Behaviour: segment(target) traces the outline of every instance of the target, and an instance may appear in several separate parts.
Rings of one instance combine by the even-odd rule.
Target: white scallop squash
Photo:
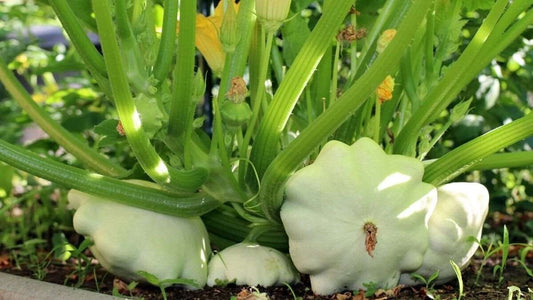
[[[456,278],[456,275],[450,264],[451,259],[461,268],[466,267],[479,245],[470,238],[473,237],[478,240],[481,238],[482,228],[488,211],[489,197],[488,191],[483,185],[476,183],[457,182],[444,185],[438,188],[438,201],[429,223],[429,248],[424,257],[424,261],[420,269],[415,271],[419,275],[428,278],[438,270],[439,274],[436,283],[443,283]],[[410,274],[402,274],[400,283],[407,285],[421,284],[412,278]]]
[[[314,163],[299,170],[289,180],[286,187],[286,198],[281,210],[282,221],[289,238],[289,251],[294,264],[301,273],[309,274],[313,291],[317,294],[329,294],[344,290],[366,289],[365,284],[373,284],[378,287],[391,288],[399,283],[400,275],[418,270],[422,266],[429,243],[428,223],[437,201],[437,190],[432,185],[422,182],[423,166],[417,159],[398,155],[387,155],[372,139],[362,138],[350,146],[337,141],[330,141],[323,148]]]
[[[90,248],[96,259],[110,272],[128,280],[144,280],[136,272],[145,271],[155,276],[160,280],[180,278],[194,280],[198,286],[203,287],[207,279],[207,260],[210,249],[208,234],[203,223],[199,217],[191,218],[181,218],[153,212],[117,203],[111,200],[91,195],[75,190],[71,190],[68,195],[70,208],[76,209],[73,221],[74,228],[78,233],[91,239],[94,243]],[[142,181],[129,181],[138,184],[154,187],[158,185]]]

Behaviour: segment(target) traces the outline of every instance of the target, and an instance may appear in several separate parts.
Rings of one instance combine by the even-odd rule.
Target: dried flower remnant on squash
[[[364,224],[363,229],[365,233],[365,244],[366,250],[369,255],[369,256],[374,257],[373,252],[375,249],[377,242],[377,228],[373,223],[369,222],[368,222]]]

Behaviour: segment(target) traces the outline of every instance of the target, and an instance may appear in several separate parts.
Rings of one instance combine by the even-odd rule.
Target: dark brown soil
[[[533,291],[533,277],[529,276],[526,270],[518,261],[516,250],[504,268],[503,279],[499,284],[498,274],[493,275],[493,266],[500,264],[499,258],[491,258],[482,269],[477,283],[476,278],[482,260],[478,258],[473,259],[471,265],[463,271],[464,293],[462,299],[508,299],[509,292],[508,287],[518,287],[523,292],[520,298],[515,295],[512,299],[532,299]],[[295,299],[292,292],[299,299],[323,299],[344,300],[387,299],[457,299],[459,295],[459,289],[457,280],[444,285],[436,286],[429,290],[424,287],[404,287],[389,291],[378,291],[375,295],[365,298],[363,291],[349,292],[327,296],[317,296],[312,293],[307,278],[303,277],[301,283],[293,285],[290,290],[287,286],[265,288],[259,287],[259,291],[267,294],[270,299]],[[132,296],[145,299],[163,299],[161,292],[157,287],[145,285],[135,287],[130,293],[127,288],[127,284],[97,267],[83,281],[81,288],[111,294],[114,288],[123,295],[130,297]],[[252,289],[249,287],[233,286],[206,288],[202,290],[189,291],[179,287],[170,287],[166,289],[168,299],[207,299],[211,300],[222,299],[257,299],[250,296]],[[78,277],[72,274],[75,266],[53,262],[45,268],[46,274],[45,281],[74,286],[78,281]],[[17,268],[10,260],[6,254],[0,255],[0,271],[28,277],[34,277],[32,271]],[[531,254],[526,260],[526,268],[533,269],[533,258]]]

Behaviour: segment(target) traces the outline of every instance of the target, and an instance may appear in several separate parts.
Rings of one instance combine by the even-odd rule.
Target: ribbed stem
[[[488,170],[506,168],[517,168],[524,167],[529,165],[533,165],[533,151],[524,151],[520,152],[501,153],[493,154],[484,158],[480,161],[478,163],[474,163],[467,171],[478,170]]]
[[[158,53],[155,64],[153,68],[153,76],[158,80],[159,84],[167,78],[172,66],[172,60],[174,56],[175,41],[176,35],[177,16],[178,8],[178,0],[164,0],[164,11],[161,38],[159,45]]]
[[[193,109],[192,92],[194,71],[195,45],[196,0],[190,0],[188,1],[181,1],[180,10],[180,27],[187,30],[179,30],[176,67],[174,70],[173,87],[173,97],[170,110],[168,130],[168,134],[172,136],[178,137],[187,131],[189,116]]]
[[[485,157],[490,155],[529,136],[533,135],[533,113],[529,113],[528,115],[512,122],[497,128],[456,148],[429,165],[425,168],[424,181],[437,186],[447,182],[451,180],[465,171]]]
[[[202,193],[188,194],[171,193],[133,184],[116,179],[107,177],[60,163],[51,159],[40,156],[22,148],[0,140],[0,160],[16,168],[27,172],[44,179],[63,185],[68,188],[74,189],[124,204],[160,213],[183,217],[190,217],[204,214],[218,207],[222,203]]]
[[[259,118],[262,100],[265,95],[265,84],[268,68],[268,63],[270,59],[270,55],[274,36],[275,33],[267,32],[266,45],[263,51],[261,51],[261,57],[260,61],[257,88],[254,93],[252,103],[253,107],[252,111],[253,113],[251,119],[247,125],[246,132],[239,150],[239,154],[240,158],[247,158],[248,152],[248,148],[254,132],[255,132],[255,127]],[[240,185],[244,186],[247,167],[240,165],[238,173]],[[265,38],[263,33],[261,38]]]

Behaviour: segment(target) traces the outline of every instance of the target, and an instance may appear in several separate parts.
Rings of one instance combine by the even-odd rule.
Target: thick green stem
[[[218,153],[221,160],[222,165],[230,171],[230,165],[228,153],[226,149],[224,128],[222,120],[222,116],[220,110],[220,106],[224,100],[226,96],[227,89],[231,80],[230,75],[230,63],[229,63],[232,59],[232,53],[226,53],[225,63],[217,97],[213,98],[212,102],[213,112],[213,134],[210,153]]]
[[[122,60],[115,34],[109,2],[105,0],[93,0],[93,5],[105,59],[110,81],[118,114],[125,132],[128,141],[134,153],[145,172],[155,181],[167,187],[188,190],[195,190],[203,183],[208,173],[203,169],[199,169],[188,171],[179,171],[167,165],[158,154],[150,142],[142,127],[140,116],[134,104],[125,72],[123,68]]]
[[[148,94],[148,89],[150,84],[148,78],[148,73],[144,66],[144,63],[139,46],[133,32],[128,15],[128,10],[126,0],[115,0],[115,13],[116,31],[119,43],[120,52],[122,56],[123,68],[125,69],[127,77],[132,85],[138,93],[144,93]]]
[[[19,105],[30,117],[37,124],[53,139],[75,157],[83,164],[89,168],[101,174],[116,177],[122,177],[126,176],[128,172],[119,165],[114,163],[109,159],[98,153],[53,120],[41,107],[36,104],[28,93],[18,81],[7,67],[4,61],[0,57],[0,79],[6,88]]]
[[[330,45],[331,40],[337,32],[339,26],[344,18],[339,16],[345,16],[352,4],[352,0],[339,0],[330,3],[327,9],[302,47],[279,87],[260,126],[252,151],[251,157],[253,162],[257,169],[260,176],[263,174],[279,150],[278,144],[280,136],[300,95],[311,77],[322,56]]]
[[[6,162],[14,167],[50,181],[78,190],[124,204],[160,213],[183,217],[190,217],[204,214],[218,207],[222,203],[202,193],[188,194],[169,193],[165,191],[136,185],[116,179],[107,177],[60,163],[51,159],[40,156],[22,148],[0,140],[0,160]]]
[[[262,99],[265,95],[265,84],[268,66],[274,35],[274,33],[267,33],[266,45],[264,49],[261,53],[262,56],[260,61],[258,82],[257,87],[253,96],[252,101],[253,106],[252,113],[253,111],[252,117],[249,122],[246,131],[242,144],[240,145],[239,154],[240,158],[247,158],[249,144],[255,131],[255,127],[259,118]],[[241,186],[244,186],[247,167],[239,167],[238,173]],[[262,38],[264,38],[264,34],[262,34]]]
[[[489,170],[505,168],[522,168],[529,165],[533,165],[533,151],[524,151],[520,152],[500,153],[493,154],[482,159],[482,160],[468,168],[468,171],[477,170]]]
[[[188,30],[181,30],[178,39],[177,59],[172,86],[172,99],[169,118],[168,133],[171,136],[178,137],[181,143],[191,143],[190,134],[192,130],[192,123],[194,116],[194,109],[196,104],[192,97],[195,59],[195,48],[196,0],[182,2],[180,8],[180,26]],[[186,151],[185,156],[186,163],[190,161],[190,152]],[[190,151],[190,146],[184,149]],[[189,163],[185,167],[191,167]]]
[[[159,84],[165,80],[170,72],[174,55],[174,51],[176,35],[177,16],[178,8],[178,0],[164,0],[164,12],[161,39],[159,45],[158,53],[155,64],[153,68],[153,76],[157,79]]]
[[[491,131],[460,146],[446,154],[425,168],[424,181],[434,185],[438,186],[447,182],[464,172],[484,158],[533,134],[533,113],[529,113],[528,115]]]
[[[412,40],[416,30],[424,18],[430,2],[425,0],[415,0],[398,29],[396,36],[382,54],[378,56],[373,64],[329,109],[322,114],[312,123],[290,144],[274,159],[266,171],[261,183],[260,198],[266,216],[273,222],[279,222],[279,209],[282,202],[284,185],[290,173],[294,171],[306,157],[353,113],[368,97],[391,71],[397,68],[402,54]]]
[[[95,47],[88,37],[86,32],[81,26],[76,16],[69,5],[67,0],[50,0],[49,2],[61,22],[63,27],[69,36],[74,46],[86,64],[90,65],[96,72],[102,76],[106,77],[106,68],[104,60],[102,56]]]

